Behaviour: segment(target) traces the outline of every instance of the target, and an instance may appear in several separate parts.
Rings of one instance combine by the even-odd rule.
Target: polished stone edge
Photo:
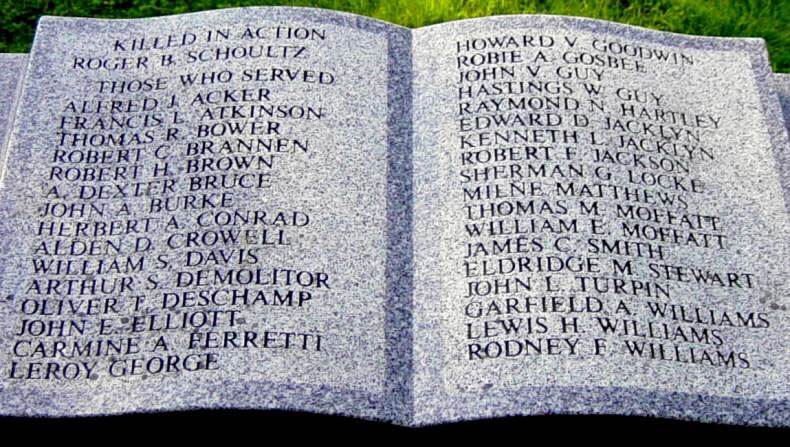
[[[28,54],[20,54],[4,53],[0,55],[0,184],[1,186],[4,173],[8,152],[7,151],[14,119],[17,112],[17,105],[26,71],[26,67],[28,60]]]

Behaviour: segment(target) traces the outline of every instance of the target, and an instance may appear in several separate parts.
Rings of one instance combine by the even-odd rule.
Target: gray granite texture
[[[0,414],[53,416],[147,412],[197,408],[243,408],[305,410],[416,425],[498,416],[567,413],[642,415],[739,424],[790,425],[787,233],[787,174],[788,141],[762,40],[683,36],[594,20],[541,16],[506,16],[462,21],[411,30],[354,15],[306,8],[242,8],[139,20],[105,20],[46,17],[39,24],[19,102],[31,105],[13,124],[9,144],[8,169],[0,203]],[[721,328],[722,346],[749,354],[750,369],[722,368],[628,357],[614,347],[605,357],[586,351],[591,336],[580,335],[581,354],[467,361],[462,270],[464,217],[459,182],[458,43],[473,39],[538,36],[555,40],[538,63],[512,63],[524,79],[526,67],[556,68],[560,43],[579,38],[569,51],[588,51],[593,38],[650,51],[682,52],[695,60],[689,65],[644,61],[644,73],[581,62],[567,84],[577,90],[581,75],[596,76],[608,94],[617,86],[664,96],[662,106],[721,123],[701,132],[703,143],[716,157],[693,165],[692,174],[707,186],[704,194],[689,197],[689,211],[722,217],[728,237],[727,250],[711,252],[673,246],[666,262],[726,272],[751,272],[757,285],[747,291],[672,283],[670,303],[725,313],[765,312],[771,326],[759,329]],[[174,198],[195,193],[186,187],[188,161],[201,162],[218,154],[196,156],[187,145],[234,141],[226,136],[201,137],[193,130],[205,121],[205,107],[194,105],[195,95],[240,88],[270,88],[271,97],[258,103],[321,107],[323,117],[310,121],[279,119],[284,137],[309,141],[309,150],[285,150],[268,169],[271,186],[235,191],[229,209],[308,214],[310,225],[285,229],[289,245],[262,248],[255,259],[208,266],[223,271],[255,268],[265,276],[279,268],[327,274],[329,288],[305,286],[294,290],[313,293],[305,307],[228,305],[214,303],[207,309],[239,311],[240,320],[214,330],[321,335],[321,350],[232,348],[185,349],[190,339],[207,339],[212,327],[142,332],[143,353],[101,357],[33,356],[18,334],[32,319],[58,320],[33,311],[45,300],[79,304],[93,295],[67,292],[42,295],[30,281],[62,279],[63,275],[32,275],[32,258],[41,257],[41,244],[55,240],[87,242],[89,236],[57,237],[38,234],[44,205],[73,198],[78,186],[116,185],[118,181],[54,182],[50,173],[68,100],[95,106],[103,101],[180,98],[179,137],[168,141],[165,126],[153,126],[152,142],[137,144],[145,156],[140,181],[156,181],[149,169],[162,160],[179,167]],[[195,310],[192,306],[163,309],[163,292],[183,293],[217,290],[215,285],[173,287],[176,272],[196,273],[181,247],[168,247],[169,236],[222,229],[221,224],[201,225],[202,210],[185,208],[158,215],[148,235],[156,246],[147,259],[168,259],[168,265],[147,264],[145,272],[67,275],[67,279],[132,279],[133,290],[100,294],[119,299],[119,309],[106,316],[124,337],[130,320],[169,316],[178,319]],[[111,377],[108,363],[188,353],[218,354],[216,370]],[[278,27],[312,29],[328,37],[306,43],[290,42],[286,54],[305,44],[305,59],[220,57],[222,48],[261,49],[284,55],[270,32]],[[94,220],[107,223],[144,217],[143,204],[163,193],[157,190],[130,198],[113,196],[84,202],[109,209],[109,214],[54,220],[68,228]],[[324,84],[244,80],[237,76],[276,68],[330,73],[335,82]],[[109,94],[98,90],[98,83],[159,78],[167,82],[162,91]],[[74,371],[95,360],[97,364],[80,380],[14,378],[14,374],[43,376],[49,363],[74,362]],[[233,81],[187,87],[178,84],[187,73],[232,71]],[[633,310],[635,324],[645,324],[643,296],[621,298]],[[95,57],[112,64],[96,69],[76,69],[76,59]],[[31,337],[50,350],[55,340],[78,341],[81,336]],[[227,244],[219,249],[258,249],[254,240],[248,244]],[[161,332],[172,347],[158,350],[152,345]],[[537,57],[538,49],[526,46],[515,51],[522,57]],[[589,147],[582,141],[576,149],[590,166]],[[106,120],[130,112],[121,110],[94,114]],[[539,79],[557,83],[559,71],[544,72]],[[98,318],[79,309],[69,316],[94,321]],[[150,275],[169,286],[148,289]],[[119,151],[113,144],[98,144],[90,149]],[[239,32],[252,28],[253,40],[241,40]],[[642,262],[635,267],[638,279],[648,274]],[[133,205],[131,216],[120,213],[126,201]],[[214,246],[198,250],[221,258]],[[622,337],[603,337],[616,347]],[[601,293],[608,306],[618,298]],[[167,223],[173,217],[180,221],[177,230]],[[172,55],[175,65],[158,65]],[[558,278],[563,286],[573,279],[568,275]],[[250,173],[234,167],[227,174]],[[510,57],[495,50],[490,57]],[[592,316],[579,315],[583,326]]]
[[[16,101],[27,61],[27,55],[23,54],[0,54],[0,182],[2,182],[2,174],[5,163],[6,155],[5,149],[11,124],[14,116]]]
[[[0,413],[36,415],[80,415],[216,407],[288,409],[325,412],[404,422],[409,414],[409,277],[408,215],[410,208],[409,31],[358,16],[314,9],[254,8],[226,10],[142,20],[103,20],[44,17],[40,21],[30,57],[32,68],[21,93],[21,104],[34,105],[14,125],[2,205],[2,295]],[[106,281],[106,291],[81,291],[30,288],[33,282],[63,279],[63,274],[31,274],[31,262],[43,244],[59,241],[71,247],[103,238],[71,231],[79,223],[128,221],[146,216],[153,216],[152,229],[114,237],[127,260],[139,235],[150,238],[154,245],[142,272],[122,268],[101,274],[94,268],[65,276],[78,281]],[[212,188],[192,191],[186,183],[187,157],[197,163],[220,158],[224,153],[190,154],[188,144],[235,142],[235,138],[201,138],[197,122],[277,122],[276,136],[302,142],[306,150],[291,144],[271,158],[263,148],[264,163],[249,171],[238,167],[205,174],[254,175],[256,188],[231,189],[233,205],[224,209]],[[42,308],[44,300],[70,302],[99,295],[120,303],[106,315],[113,323],[112,338],[135,337],[134,319],[146,319],[137,354],[87,356],[73,353],[72,345],[100,338],[95,321],[80,308],[62,318],[90,319],[87,335],[64,336],[70,355],[35,354],[32,348],[42,342],[50,354],[54,337],[11,337],[31,319],[59,320],[22,312],[25,303]],[[153,188],[137,196],[129,195],[129,177],[79,181],[49,175],[58,148],[87,160],[89,150],[102,149],[119,156],[124,149],[142,150],[144,168],[136,182],[156,182],[152,167],[156,154],[171,163],[175,188]],[[86,117],[98,139],[111,132],[96,130],[100,119],[139,115],[147,99],[151,115],[167,116],[183,130],[179,137],[165,141],[165,129],[152,117],[151,136],[128,144],[83,142],[61,144],[59,128],[65,118],[68,130],[79,134],[78,116]],[[259,305],[228,304],[229,285],[177,286],[176,274],[198,275],[201,265],[188,267],[190,250],[194,259],[211,259],[202,269],[235,272],[264,277],[241,290],[268,295],[268,301]],[[37,234],[39,212],[56,196],[110,211],[51,220],[70,228],[63,237]],[[205,117],[215,100],[254,103],[266,95],[267,104],[285,107],[284,117],[232,121]],[[185,251],[189,232],[222,230],[245,230],[246,240],[220,247],[235,257],[225,263],[209,241]],[[155,320],[186,318],[204,310],[225,312],[219,325],[182,330],[164,329]],[[281,242],[275,220],[227,225],[212,218],[240,211],[283,215],[286,244]],[[165,305],[168,292],[172,305],[181,293],[227,289],[207,307]],[[238,331],[256,335],[256,344],[193,347],[194,336],[204,340]],[[183,87],[183,77],[190,73],[232,72],[233,83]],[[277,291],[312,294],[304,306],[273,305]],[[191,354],[199,371],[188,373],[186,363],[162,370],[156,357],[185,359]],[[277,271],[304,272],[305,285],[280,277],[280,287],[268,286]],[[152,213],[153,201],[168,198],[182,204],[170,213]],[[211,203],[195,210],[183,196],[213,193]],[[102,186],[117,192],[108,196],[79,195],[81,188]],[[167,83],[163,90],[135,91],[133,81]],[[162,106],[173,94],[178,98],[180,117],[171,117]],[[153,274],[162,285],[155,293],[142,285]],[[298,120],[306,107],[314,107],[312,120]],[[44,198],[43,192],[55,185],[63,194]],[[129,161],[112,158],[104,167],[112,169]],[[145,295],[146,305],[136,306],[135,294]],[[153,264],[160,255],[168,259],[169,266]],[[276,235],[265,246],[264,229]],[[83,257],[95,266],[102,255]],[[189,108],[201,98],[212,105]],[[156,349],[161,334],[169,347]],[[110,112],[110,101],[126,101]],[[100,91],[102,81],[115,91]],[[258,174],[270,176],[263,187]],[[178,225],[164,230],[174,216]],[[51,259],[67,259],[50,250]],[[172,56],[176,64],[159,63]],[[239,312],[232,324],[230,311]],[[246,250],[246,261],[236,260]]]
[[[782,73],[778,73],[774,75],[774,83],[784,116],[785,128],[790,135],[790,74]],[[789,199],[786,197],[790,196],[790,186],[787,183],[783,184],[786,203]],[[786,158],[784,164],[779,164],[778,167],[782,172],[787,172],[790,168],[787,163]],[[785,173],[784,175],[786,178],[789,174]]]
[[[774,77],[776,89],[781,104],[785,119],[786,128],[790,130],[790,74],[780,73],[776,73]]]
[[[414,153],[415,189],[414,392],[417,423],[519,414],[564,413],[634,414],[742,424],[786,425],[790,423],[788,325],[787,209],[781,192],[788,179],[776,166],[787,165],[787,141],[776,96],[772,93],[770,68],[763,40],[696,37],[664,33],[601,21],[551,16],[505,16],[448,23],[414,30]],[[461,182],[462,154],[490,150],[485,144],[464,148],[459,123],[459,71],[456,57],[475,44],[480,54],[490,51],[498,58],[515,46],[523,61],[485,65],[515,67],[515,81],[534,80],[528,69],[543,66],[535,81],[568,81],[568,95],[584,104],[587,95],[581,88],[582,79],[599,81],[609,116],[620,106],[613,93],[621,88],[652,93],[663,98],[662,108],[719,116],[722,123],[718,131],[704,131],[701,144],[714,148],[713,160],[691,167],[691,173],[708,187],[703,194],[689,196],[688,211],[720,216],[726,224],[727,246],[720,252],[670,244],[663,263],[732,272],[754,272],[758,285],[749,291],[699,286],[678,282],[668,284],[670,298],[662,299],[691,309],[729,313],[766,312],[771,326],[762,330],[721,328],[723,353],[731,349],[752,355],[751,367],[743,369],[710,366],[652,359],[627,354],[624,343],[641,337],[608,336],[596,326],[596,317],[616,318],[621,302],[633,311],[629,317],[635,325],[656,324],[646,309],[647,296],[625,297],[613,289],[593,295],[603,302],[602,311],[567,314],[569,297],[585,297],[574,275],[560,276],[551,291],[541,283],[528,291],[504,296],[518,300],[558,295],[564,301],[565,313],[536,311],[488,317],[495,327],[488,340],[511,343],[511,352],[518,353],[521,339],[503,336],[498,323],[509,317],[526,325],[526,319],[546,318],[549,331],[515,335],[537,343],[548,337],[561,338],[558,318],[578,316],[583,335],[572,338],[580,347],[555,354],[480,359],[467,353],[472,324],[480,334],[481,320],[465,316],[466,305],[505,310],[504,297],[468,297],[464,275],[465,219]],[[640,72],[607,66],[580,63],[582,53],[597,55],[627,47],[646,54],[682,52],[694,63],[663,63],[645,56]],[[582,137],[570,143],[587,166],[594,166],[592,139]],[[554,179],[537,176],[526,179],[540,183],[540,199],[555,199],[550,190]],[[591,230],[582,228],[573,253],[583,257]],[[609,348],[604,354],[596,354],[590,337],[602,337]],[[635,262],[634,278],[651,278],[644,261]],[[522,146],[552,144],[538,134],[532,142],[509,143],[518,151]],[[530,261],[559,252],[539,249],[523,256]],[[609,182],[584,178],[578,181],[626,186],[622,175]],[[604,113],[590,113],[592,126],[603,126]],[[582,68],[575,76],[560,78],[568,65]],[[510,95],[538,99],[554,91]],[[610,235],[619,234],[613,219],[606,219]],[[601,206],[612,207],[612,196],[600,197]],[[550,234],[532,231],[545,242],[554,240]],[[490,101],[486,110],[473,117],[494,115]],[[581,217],[570,200],[569,216]],[[544,278],[527,270],[520,278]],[[497,43],[510,41],[513,47],[497,48]],[[529,131],[538,125],[511,128]],[[490,94],[482,99],[508,97]]]

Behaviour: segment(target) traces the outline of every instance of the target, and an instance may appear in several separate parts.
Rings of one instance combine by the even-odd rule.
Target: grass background
[[[345,11],[369,16],[405,26],[416,27],[458,19],[503,14],[521,14],[538,13],[580,16],[616,21],[660,30],[699,35],[743,37],[763,37],[767,42],[773,67],[776,72],[790,72],[790,0],[503,0],[294,0],[290,1],[264,0],[73,0],[0,0],[0,52],[27,52],[31,44],[37,19],[42,15],[58,15],[115,18],[137,18],[239,6],[274,5],[311,6]]]

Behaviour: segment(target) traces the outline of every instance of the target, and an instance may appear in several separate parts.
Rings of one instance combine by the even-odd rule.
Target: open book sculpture
[[[246,8],[137,20],[42,17],[29,57],[4,58],[3,116],[7,128],[0,207],[0,413],[15,415],[78,415],[220,407],[307,410],[418,425],[473,418],[550,413],[602,413],[648,415],[738,424],[789,425],[790,421],[790,320],[788,316],[788,139],[774,82],[763,40],[683,36],[588,19],[542,16],[505,16],[454,22],[412,30],[349,14],[301,8]],[[12,74],[24,71],[19,89]]]

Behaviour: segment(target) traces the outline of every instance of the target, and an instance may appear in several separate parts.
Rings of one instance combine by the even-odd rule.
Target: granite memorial
[[[351,14],[304,8],[245,8],[136,20],[43,17],[29,57],[0,58],[5,151],[0,206],[0,414],[48,416],[88,415],[204,408],[293,409],[420,425],[474,418],[553,413],[646,415],[724,423],[790,426],[790,345],[788,235],[788,137],[780,101],[784,78],[772,75],[763,40],[684,36],[588,19],[547,16],[505,16],[459,21],[412,30]]]

